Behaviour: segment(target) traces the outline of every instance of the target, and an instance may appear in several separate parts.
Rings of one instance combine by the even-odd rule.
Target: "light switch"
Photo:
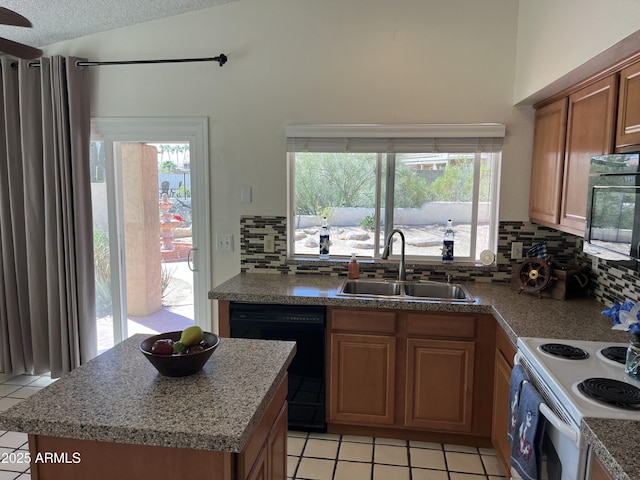
[[[222,234],[216,236],[216,249],[219,251],[233,251],[233,235],[229,234]]]
[[[241,199],[241,203],[251,203],[252,199],[252,190],[251,186],[241,186],[241,190],[240,195]]]

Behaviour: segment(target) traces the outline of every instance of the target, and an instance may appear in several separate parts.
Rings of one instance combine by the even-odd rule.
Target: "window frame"
[[[430,151],[468,154],[472,151],[447,151],[447,145],[462,145],[466,148],[472,147],[468,140],[476,142],[474,154],[471,212],[471,234],[468,256],[455,255],[454,263],[478,263],[480,254],[476,254],[477,244],[481,165],[483,152],[490,154],[491,172],[489,215],[489,250],[497,249],[500,172],[502,157],[502,141],[506,130],[504,124],[487,124],[455,125],[431,124],[427,125],[305,125],[287,126],[287,235],[287,258],[297,260],[315,259],[308,254],[295,254],[295,154],[306,150],[295,148],[295,140],[301,138],[313,144],[316,138],[328,142],[329,148],[326,152],[339,152],[340,140],[344,145],[343,153],[351,151],[349,145],[356,135],[355,142],[366,151],[377,153],[375,206],[376,218],[380,218],[382,203],[382,182],[385,181],[385,212],[384,227],[377,221],[374,228],[374,248],[372,257],[363,257],[364,261],[377,261],[381,259],[381,228],[386,239],[394,224],[394,198],[396,154],[402,152],[402,145],[398,151],[381,151],[382,140],[391,146],[395,142],[401,145],[405,138],[414,145],[423,145],[410,147],[419,153]],[[439,256],[415,255],[406,255],[405,260],[427,264],[440,263]],[[386,177],[382,179],[384,154],[387,154],[386,165]],[[332,255],[332,259],[343,261],[350,255]],[[491,143],[488,149],[482,147],[487,140]],[[392,250],[390,258],[399,258]],[[375,150],[367,150],[370,142]],[[320,153],[325,150],[308,150]],[[426,151],[426,146],[432,147]]]

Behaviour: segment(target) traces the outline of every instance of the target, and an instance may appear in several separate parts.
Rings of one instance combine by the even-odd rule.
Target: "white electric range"
[[[581,480],[589,477],[591,459],[589,450],[580,433],[581,419],[589,417],[634,420],[640,421],[640,382],[631,378],[624,370],[624,361],[628,344],[596,341],[583,341],[521,337],[517,343],[518,350],[516,362],[521,364],[547,404],[541,406],[540,411],[547,418],[544,447],[546,462],[544,478],[567,480]]]

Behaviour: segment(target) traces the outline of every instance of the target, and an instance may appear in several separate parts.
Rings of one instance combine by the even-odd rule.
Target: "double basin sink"
[[[375,279],[345,279],[337,294],[341,296],[364,297],[416,300],[472,303],[476,300],[461,284],[430,281],[407,281]]]

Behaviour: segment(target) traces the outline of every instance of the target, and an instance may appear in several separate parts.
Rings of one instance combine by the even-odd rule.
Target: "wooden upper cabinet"
[[[620,73],[616,140],[615,142],[617,151],[622,151],[627,147],[635,146],[630,150],[637,150],[637,147],[640,143],[640,61],[623,69]]]
[[[567,116],[567,98],[563,98],[536,110],[531,174],[529,218],[533,221],[548,225],[554,225],[559,223],[561,189]]]
[[[613,147],[616,105],[617,99],[617,75],[611,75],[569,96],[567,128],[562,187],[560,219],[561,230],[580,236],[584,235],[586,216],[588,180],[591,156],[611,153]]]

